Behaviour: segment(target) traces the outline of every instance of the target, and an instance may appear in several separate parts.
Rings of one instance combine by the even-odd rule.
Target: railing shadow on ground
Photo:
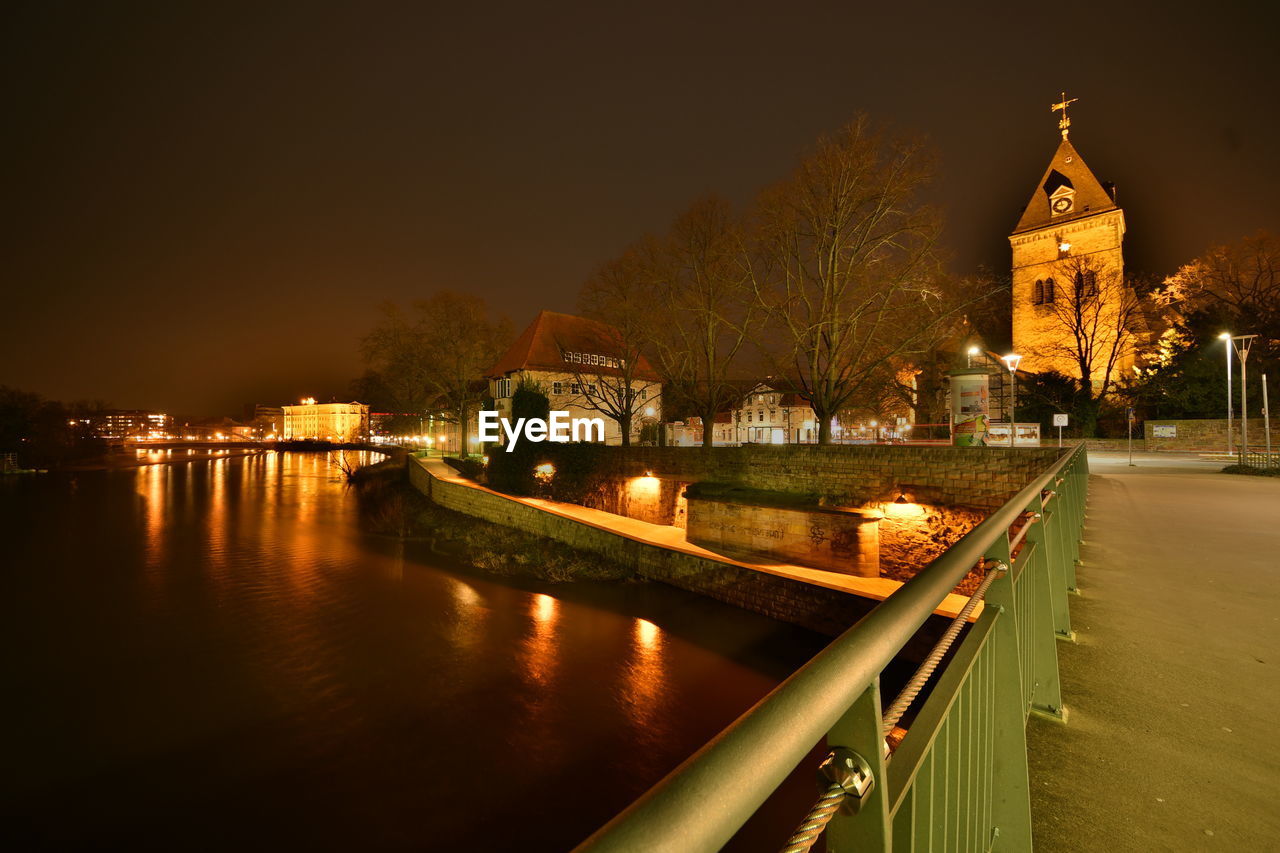
[[[824,837],[828,850],[1032,850],[1032,837],[1025,727],[1031,713],[1066,721],[1057,666],[1056,641],[1073,637],[1067,595],[1074,591],[1088,475],[1085,447],[1076,445],[988,518],[579,847],[578,851],[712,851],[720,849],[823,738],[836,759],[860,763],[861,769],[839,794]],[[931,688],[895,748],[890,746],[880,691],[881,674],[959,581],[979,562],[1001,569],[992,575],[980,617],[967,628],[931,680]]]

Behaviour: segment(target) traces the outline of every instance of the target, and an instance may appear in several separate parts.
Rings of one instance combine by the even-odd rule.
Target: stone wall
[[[550,538],[587,552],[595,553],[634,569],[639,575],[830,636],[841,633],[873,608],[876,602],[861,597],[645,543],[596,526],[549,512],[483,489],[434,478],[416,458],[409,463],[410,482],[436,504],[478,518]]]
[[[794,445],[699,448],[675,447],[611,447],[545,444],[538,449],[542,461],[581,467],[584,455],[597,476],[621,478],[650,474],[690,482],[722,482],[775,491],[808,493],[837,505],[856,506],[892,499],[902,490],[914,492],[920,500],[938,504],[996,509],[1030,481],[1063,452],[1056,448],[978,448],[840,445],[836,446]]]
[[[1227,442],[1227,419],[1174,420],[1149,420],[1143,425],[1146,448],[1150,450],[1187,451],[1225,451]],[[1265,447],[1264,421],[1260,418],[1249,418],[1248,429],[1251,449],[1260,450]],[[1272,421],[1271,442],[1273,449],[1280,448],[1280,422]],[[1176,427],[1176,437],[1156,437],[1156,426]],[[1237,418],[1233,423],[1233,444],[1238,449],[1241,432],[1241,423]]]
[[[698,496],[688,499],[687,541],[716,552],[731,555],[736,554],[865,577],[880,577],[879,514],[846,509],[811,506],[778,507]]]

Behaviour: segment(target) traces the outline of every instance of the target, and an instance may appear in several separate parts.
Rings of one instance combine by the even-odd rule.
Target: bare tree
[[[1141,303],[1134,288],[1119,270],[1100,263],[1088,255],[1066,257],[1056,263],[1054,276],[1045,285],[1042,301],[1049,307],[1055,332],[1041,347],[1042,355],[1070,361],[1079,376],[1079,401],[1077,409],[1085,435],[1091,435],[1101,403],[1116,388],[1121,368],[1133,362],[1138,334],[1143,324]]]
[[[339,473],[347,483],[353,482],[359,471],[365,466],[358,455],[348,456],[348,451],[340,450],[335,453],[331,453],[329,457],[329,465]]]
[[[657,363],[673,403],[697,414],[703,423],[702,446],[709,449],[713,444],[713,426],[717,413],[738,400],[742,383],[734,381],[733,370],[761,315],[743,263],[741,234],[724,199],[708,197],[698,200],[676,220],[665,239],[657,247],[659,253],[652,265],[655,298],[648,313]]]
[[[964,308],[964,301],[944,299],[934,249],[939,229],[938,217],[915,198],[929,178],[930,163],[919,142],[889,137],[861,116],[834,135],[824,137],[789,179],[764,193],[757,204],[748,278],[767,319],[762,347],[810,403],[818,420],[820,444],[830,444],[832,417],[855,402],[860,392],[885,375],[887,366],[923,351],[928,333]]]
[[[655,417],[659,415],[661,383],[645,358],[645,350],[652,342],[653,275],[654,259],[659,253],[651,239],[627,250],[621,257],[603,264],[586,283],[580,295],[580,308],[586,316],[596,321],[585,342],[569,346],[561,344],[582,407],[598,412],[618,424],[623,446],[630,446],[635,422],[653,407]],[[593,352],[577,353],[587,347]]]
[[[1162,293],[1164,304],[1184,317],[1198,313],[1240,329],[1260,333],[1263,351],[1280,356],[1280,239],[1268,232],[1263,231],[1231,244],[1214,247],[1167,279]]]
[[[361,342],[366,363],[373,369],[402,412],[446,411],[458,423],[464,451],[469,415],[486,393],[476,382],[501,354],[512,338],[512,329],[506,317],[492,318],[483,298],[443,290],[426,299],[413,302],[407,313],[394,304],[385,304],[383,320]]]

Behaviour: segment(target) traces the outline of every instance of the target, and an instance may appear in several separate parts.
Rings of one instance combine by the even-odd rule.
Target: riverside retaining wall
[[[754,612],[831,636],[838,635],[872,609],[877,602],[845,592],[834,590],[643,542],[582,521],[564,517],[473,485],[436,478],[419,459],[409,461],[410,482],[437,505],[491,522],[555,540],[584,551],[597,554],[634,570],[638,575],[696,593]]]
[[[855,445],[755,445],[704,449],[687,447],[617,447],[548,444],[539,449],[540,461],[581,466],[583,454],[588,454],[592,475],[615,478],[640,476],[647,473],[688,482],[705,481],[731,483],[766,490],[810,493],[839,505],[861,506],[871,502],[895,499],[901,490],[911,492],[932,503],[996,509],[1047,467],[1066,448],[980,448]]]

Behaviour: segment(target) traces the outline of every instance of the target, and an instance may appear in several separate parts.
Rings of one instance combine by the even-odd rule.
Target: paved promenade
[[[683,528],[654,524],[579,505],[528,497],[517,497],[494,491],[462,477],[450,466],[439,459],[417,458],[411,461],[426,469],[434,478],[492,494],[502,499],[519,503],[633,540],[684,553],[714,562],[736,566],[878,601],[882,601],[902,586],[900,582],[885,578],[867,578],[802,566],[729,556],[703,548],[687,541]],[[947,596],[935,611],[939,616],[954,617],[961,611],[969,597],[952,593]],[[983,606],[980,602],[968,619],[974,623],[981,615]]]
[[[1078,580],[1082,595],[1071,598],[1073,626],[1079,641],[1058,644],[1063,693],[1069,716],[1066,726],[1033,718],[1028,729],[1035,838],[1037,851],[1280,851],[1280,480],[1219,474],[1222,463],[1165,454],[1136,454],[1134,468],[1123,453],[1090,453],[1090,496]]]

